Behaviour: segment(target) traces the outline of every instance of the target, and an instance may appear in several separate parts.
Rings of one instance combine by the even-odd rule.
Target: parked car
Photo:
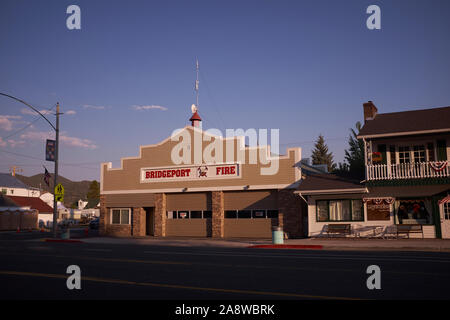
[[[92,220],[89,224],[89,228],[92,229],[98,229],[99,227],[99,218],[96,218]]]

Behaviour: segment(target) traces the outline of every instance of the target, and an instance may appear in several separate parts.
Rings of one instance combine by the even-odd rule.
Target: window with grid
[[[324,200],[316,201],[316,218],[317,222],[340,221],[364,221],[364,213],[362,200],[358,199],[349,200],[343,199],[341,200]]]
[[[417,145],[413,147],[414,153],[413,151],[414,157],[414,162],[424,162],[426,161],[426,157],[425,146],[423,145]]]
[[[410,163],[410,150],[409,146],[401,146],[398,148],[399,152],[399,163]]]
[[[444,219],[446,220],[450,220],[450,202],[445,202],[443,206],[444,206]]]
[[[130,224],[130,209],[128,208],[124,209],[111,209],[111,223],[114,224]]]

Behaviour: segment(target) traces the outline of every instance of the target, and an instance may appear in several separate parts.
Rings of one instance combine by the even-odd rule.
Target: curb
[[[323,249],[323,246],[321,245],[293,245],[275,244],[271,244],[269,245],[256,245],[250,246],[247,248],[252,248],[271,249]]]
[[[84,243],[83,241],[74,239],[43,239],[43,241],[48,242],[67,243]]]

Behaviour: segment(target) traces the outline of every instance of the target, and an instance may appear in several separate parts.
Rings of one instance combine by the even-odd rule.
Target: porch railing
[[[366,165],[367,180],[384,180],[403,179],[426,178],[450,177],[450,162],[437,161],[439,162],[419,162],[415,163],[389,164]]]

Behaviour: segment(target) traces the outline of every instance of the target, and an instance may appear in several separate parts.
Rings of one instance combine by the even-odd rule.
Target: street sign
[[[55,161],[55,151],[56,141],[54,140],[48,140],[47,138],[46,143],[46,161]]]
[[[62,184],[58,184],[55,188],[54,192],[55,194],[55,198],[57,202],[63,202],[64,198],[64,186],[63,188]]]

